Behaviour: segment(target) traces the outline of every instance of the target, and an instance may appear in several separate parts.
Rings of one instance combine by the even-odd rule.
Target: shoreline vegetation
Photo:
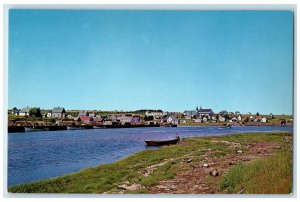
[[[114,163],[101,165],[58,177],[10,187],[8,188],[8,192],[13,193],[77,193],[122,194],[152,194],[165,193],[170,194],[174,193],[183,194],[290,194],[292,191],[292,144],[292,132],[260,132],[258,133],[236,134],[219,136],[188,138],[181,140],[179,144],[161,147],[155,150],[144,150],[133,154],[121,160]]]

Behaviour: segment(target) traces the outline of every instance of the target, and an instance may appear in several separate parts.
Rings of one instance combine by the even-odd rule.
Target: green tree
[[[29,116],[34,117],[42,117],[42,115],[40,109],[41,108],[31,108],[29,114]]]

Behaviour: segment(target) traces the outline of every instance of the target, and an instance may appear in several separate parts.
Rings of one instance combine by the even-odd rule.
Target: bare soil
[[[241,163],[250,162],[264,157],[272,154],[276,149],[280,149],[281,147],[280,143],[269,142],[251,143],[253,144],[242,145],[238,143],[227,141],[220,141],[220,143],[226,144],[230,147],[234,148],[236,152],[217,158],[213,154],[218,151],[211,150],[207,150],[201,161],[195,162],[182,162],[180,171],[176,175],[175,179],[160,181],[157,185],[150,187],[150,192],[154,194],[208,194],[223,193],[219,188],[219,184],[222,179],[228,170],[234,166]],[[214,142],[218,142],[218,140],[213,140]]]

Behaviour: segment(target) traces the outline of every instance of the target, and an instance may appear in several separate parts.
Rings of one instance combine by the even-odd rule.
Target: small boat
[[[178,137],[174,138],[176,139],[164,140],[145,140],[146,146],[162,146],[166,145],[177,144],[180,140],[180,138]]]
[[[24,127],[26,133],[27,132],[31,132],[42,131],[46,131],[47,129],[46,128],[32,127]]]
[[[104,127],[97,126],[93,126],[93,129],[100,129]]]
[[[84,128],[76,126],[67,126],[67,130],[80,130],[84,129]]]
[[[229,124],[224,124],[224,125],[220,127],[220,129],[227,128],[231,128],[231,125]]]

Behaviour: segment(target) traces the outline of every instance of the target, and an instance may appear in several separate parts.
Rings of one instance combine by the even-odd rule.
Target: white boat
[[[85,128],[74,126],[67,126],[67,130],[81,130]]]
[[[93,129],[100,129],[104,127],[97,126],[93,126]]]
[[[24,127],[25,131],[25,132],[29,132],[42,131],[46,131],[47,129],[46,128],[42,128],[30,127]]]

